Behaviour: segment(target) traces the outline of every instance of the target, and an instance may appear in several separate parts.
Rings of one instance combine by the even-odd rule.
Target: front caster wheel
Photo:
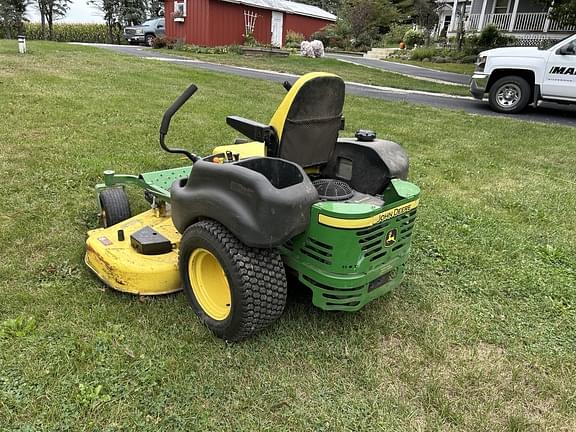
[[[129,201],[127,194],[123,188],[119,187],[112,187],[102,190],[99,195],[101,210],[100,216],[102,225],[107,228],[131,217],[131,213]]]
[[[180,273],[185,294],[196,314],[205,325],[220,338],[230,341],[238,341],[249,337],[263,329],[280,317],[286,304],[287,292],[286,276],[281,258],[275,250],[252,248],[243,244],[221,224],[211,220],[205,220],[192,225],[185,231],[181,240],[179,262]]]

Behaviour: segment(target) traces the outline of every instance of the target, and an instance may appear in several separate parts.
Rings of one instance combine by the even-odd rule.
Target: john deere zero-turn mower
[[[211,155],[201,158],[186,150],[166,147],[165,140],[172,116],[198,89],[191,85],[165,113],[160,128],[160,145],[166,152],[184,154],[192,162],[190,166],[134,175],[119,175],[111,171],[104,171],[104,183],[96,186],[103,227],[88,232],[86,263],[102,281],[114,289],[141,295],[165,294],[183,289],[190,304],[202,322],[219,337],[234,341],[248,337],[274,322],[283,312],[287,294],[286,272],[290,272],[312,292],[312,303],[323,310],[354,311],[399,285],[403,276],[418,206],[419,188],[405,180],[408,172],[408,159],[404,150],[394,142],[376,139],[374,132],[359,130],[354,138],[337,138],[344,122],[342,113],[346,86],[340,77],[326,73],[312,73],[303,76],[292,85],[285,83],[288,92],[268,125],[238,117],[227,117],[227,123],[253,141],[217,147]],[[143,189],[152,209],[132,217],[124,186],[135,185]]]

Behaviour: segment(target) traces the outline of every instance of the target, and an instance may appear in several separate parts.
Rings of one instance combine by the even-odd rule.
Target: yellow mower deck
[[[86,243],[87,249],[85,261],[88,266],[102,281],[113,289],[134,294],[145,295],[158,295],[172,293],[182,289],[178,268],[178,250],[181,236],[174,226],[170,216],[157,216],[154,210],[149,210],[108,228],[102,228],[89,231]],[[171,241],[175,246],[170,253],[158,255],[144,255],[139,253],[131,246],[130,235],[146,226],[149,226]],[[118,241],[118,230],[124,230],[124,241]]]

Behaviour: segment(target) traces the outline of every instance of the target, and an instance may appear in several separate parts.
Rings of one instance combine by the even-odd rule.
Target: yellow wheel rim
[[[230,313],[231,305],[231,294],[229,284],[223,268],[216,257],[209,251],[202,248],[198,248],[193,251],[189,260],[188,269],[189,281],[196,299],[203,310],[210,318],[220,321],[226,319]]]

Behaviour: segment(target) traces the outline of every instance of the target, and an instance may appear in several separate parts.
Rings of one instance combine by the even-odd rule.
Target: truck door
[[[542,96],[545,98],[553,97],[564,98],[576,98],[576,39],[574,39],[561,46],[552,52],[548,60],[544,77],[544,81],[542,87]]]
[[[158,21],[156,29],[156,36],[159,37],[164,37],[165,35],[165,20],[163,19],[159,20]]]

